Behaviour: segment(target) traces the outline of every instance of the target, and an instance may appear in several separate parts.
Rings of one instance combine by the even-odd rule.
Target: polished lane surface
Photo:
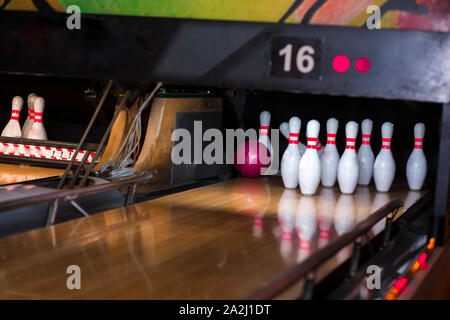
[[[402,186],[394,186],[391,193],[378,193],[371,187],[358,188],[354,196],[342,195],[337,189],[323,188],[313,197],[301,196],[298,190],[285,190],[279,177],[267,177],[258,179],[237,179],[172,195],[22,234],[0,240],[0,298],[51,299],[81,298],[88,299],[224,299],[243,298],[298,263],[304,261],[313,251],[323,247],[390,200],[398,198],[409,206],[422,196],[420,192],[410,192]],[[81,290],[68,290],[66,269],[72,265],[80,266],[81,273]],[[351,251],[347,248],[341,252],[323,268],[321,277],[347,258]],[[372,235],[380,232],[383,228],[383,222],[371,230]]]

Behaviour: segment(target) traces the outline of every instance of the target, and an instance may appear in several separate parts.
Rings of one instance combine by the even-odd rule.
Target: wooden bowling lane
[[[280,177],[268,177],[259,179],[237,179],[172,195],[38,230],[0,240],[0,299],[63,299],[70,298],[93,299],[226,299],[243,298],[298,263],[307,259],[309,255],[351,228],[359,220],[373,212],[373,208],[393,197],[407,198],[410,192],[400,186],[394,186],[393,192],[380,196],[370,188],[360,188],[354,196],[343,196],[335,189],[322,188],[315,197],[302,197],[297,190],[284,190]],[[68,290],[66,268],[70,265],[78,265],[81,269],[81,290]],[[330,272],[349,252],[344,252],[328,263],[323,272]],[[297,292],[284,298],[295,298]]]
[[[38,179],[46,178],[56,176],[63,174],[64,170],[59,169],[39,167],[23,165],[13,164],[0,163],[0,185],[6,184],[17,183]]]

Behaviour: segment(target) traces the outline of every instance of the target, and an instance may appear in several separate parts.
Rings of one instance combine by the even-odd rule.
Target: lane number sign
[[[315,79],[319,79],[321,74],[321,64],[322,44],[320,40],[316,39],[307,39],[288,37],[273,37],[271,43],[271,75],[279,77],[298,78]]]

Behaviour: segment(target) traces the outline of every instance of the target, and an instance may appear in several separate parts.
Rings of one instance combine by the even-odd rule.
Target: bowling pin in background
[[[327,122],[327,144],[321,156],[321,181],[323,186],[328,187],[333,187],[336,181],[338,165],[339,163],[339,154],[336,147],[336,135],[338,128],[339,123],[337,119],[331,117]]]
[[[299,134],[301,126],[301,120],[297,117],[292,117],[289,122],[289,145],[285,151],[282,158],[281,165],[281,174],[282,178],[285,188],[293,189],[298,187],[298,175],[299,163],[301,156],[299,149],[297,145],[298,144]]]
[[[258,142],[259,142],[266,146],[266,148],[270,151],[271,155],[272,158],[273,156],[273,150],[269,136],[269,130],[271,118],[271,114],[267,111],[263,111],[260,115],[260,128]]]
[[[391,141],[393,133],[393,124],[389,122],[385,122],[382,126],[382,144],[381,149],[375,160],[374,165],[374,170],[373,174],[376,187],[377,191],[382,192],[388,192],[391,186],[395,176],[396,167],[394,159],[391,150]]]
[[[284,259],[288,259],[292,252],[293,247],[292,238],[292,234],[294,230],[295,221],[297,208],[298,195],[296,190],[286,189],[283,193],[280,199],[278,206],[278,219],[282,232],[282,239],[280,245],[280,253]]]
[[[47,140],[47,136],[44,125],[43,124],[43,114],[45,106],[45,100],[41,97],[37,97],[34,102],[34,122],[28,133],[27,138],[30,139]]]
[[[279,126],[280,131],[285,138],[289,141],[289,126],[288,122],[284,122]],[[299,140],[298,142],[298,146],[301,156],[305,153],[306,150],[306,146],[302,143]]]
[[[318,138],[317,141],[316,147],[319,157],[322,155],[323,151],[323,146]]]
[[[318,246],[320,248],[326,245],[329,241],[329,231],[331,226],[333,222],[336,203],[336,199],[335,190],[331,188],[321,188],[318,198],[317,204],[318,210],[318,219],[319,229],[320,233]]]
[[[349,121],[346,126],[346,149],[340,159],[338,167],[338,172],[337,177],[339,186],[342,193],[346,194],[350,194],[354,193],[356,187],[358,182],[359,176],[359,163],[357,155],[355,150],[356,138],[358,131],[358,124],[353,121]]]
[[[299,175],[298,175],[301,192],[305,195],[311,195],[315,194],[321,179],[321,161],[316,149],[317,140],[320,129],[320,123],[316,120],[310,120],[307,125],[307,149],[305,153],[301,158],[299,165]]]
[[[28,116],[22,128],[22,138],[26,138],[31,127],[34,122],[34,102],[37,97],[37,95],[33,93],[29,94],[27,99],[28,107]]]
[[[415,145],[413,150],[407,162],[406,173],[408,183],[411,190],[421,190],[427,173],[427,161],[422,148],[425,131],[425,125],[422,123],[417,123],[414,128]]]
[[[19,121],[20,112],[21,112],[23,105],[23,101],[22,97],[18,96],[15,96],[12,101],[12,108],[11,117],[9,121],[3,130],[1,136],[6,137],[16,137],[20,138],[22,135],[22,133]]]
[[[299,253],[298,257],[297,262],[303,261],[305,259],[310,255],[311,247],[311,241],[315,233],[317,226],[317,210],[315,200],[315,198],[310,196],[304,196],[299,199],[298,204],[297,210],[295,227],[299,238]]]
[[[361,129],[362,135],[362,143],[358,151],[359,167],[360,168],[359,175],[359,184],[362,185],[367,186],[370,182],[372,178],[374,161],[375,157],[370,144],[370,139],[373,126],[373,122],[369,118],[362,121]]]

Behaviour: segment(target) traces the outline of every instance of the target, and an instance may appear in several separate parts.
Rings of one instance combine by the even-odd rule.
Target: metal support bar
[[[81,207],[78,203],[73,200],[71,201],[70,202],[73,207],[74,207],[81,213],[85,216],[87,217],[89,216],[88,212]]]
[[[73,176],[68,186],[69,189],[73,188],[81,171],[85,164],[88,158],[91,151],[92,150],[86,150],[86,152],[83,157],[80,164],[77,168],[73,175]]]
[[[66,169],[58,185],[57,189],[61,189],[74,163],[77,156],[87,137],[105,101],[107,96],[108,95],[113,83],[113,80],[109,80],[108,84],[104,93],[86,129],[85,130],[83,135],[81,139],[78,144],[74,154],[71,159],[71,160]],[[80,164],[81,167],[84,164]]]
[[[360,241],[356,241],[354,244],[351,260],[350,265],[349,272],[347,278],[347,280],[349,280],[354,277],[358,270],[359,263],[361,250],[362,245]]]
[[[94,167],[100,155],[109,135],[116,120],[121,111],[123,110],[129,97],[132,91],[128,90],[122,100],[119,107],[115,113],[113,118],[109,124],[107,129],[104,134],[97,149],[95,153],[92,161],[88,166],[84,175],[80,183],[80,187],[84,186],[90,173]]]
[[[443,104],[442,109],[440,136],[440,140],[438,162],[434,203],[434,218],[433,235],[436,240],[436,244],[442,246],[445,240],[445,234],[448,223],[445,219],[449,219],[447,214],[449,174],[450,146],[450,104]]]
[[[49,205],[47,217],[46,226],[47,227],[54,224],[56,217],[59,204],[59,201],[56,199],[49,204]]]
[[[136,188],[136,184],[129,185],[124,206],[128,206],[134,203]]]
[[[312,300],[314,292],[315,284],[315,271],[314,271],[310,273],[305,280],[304,286],[303,289],[303,293],[301,299],[304,300]]]

